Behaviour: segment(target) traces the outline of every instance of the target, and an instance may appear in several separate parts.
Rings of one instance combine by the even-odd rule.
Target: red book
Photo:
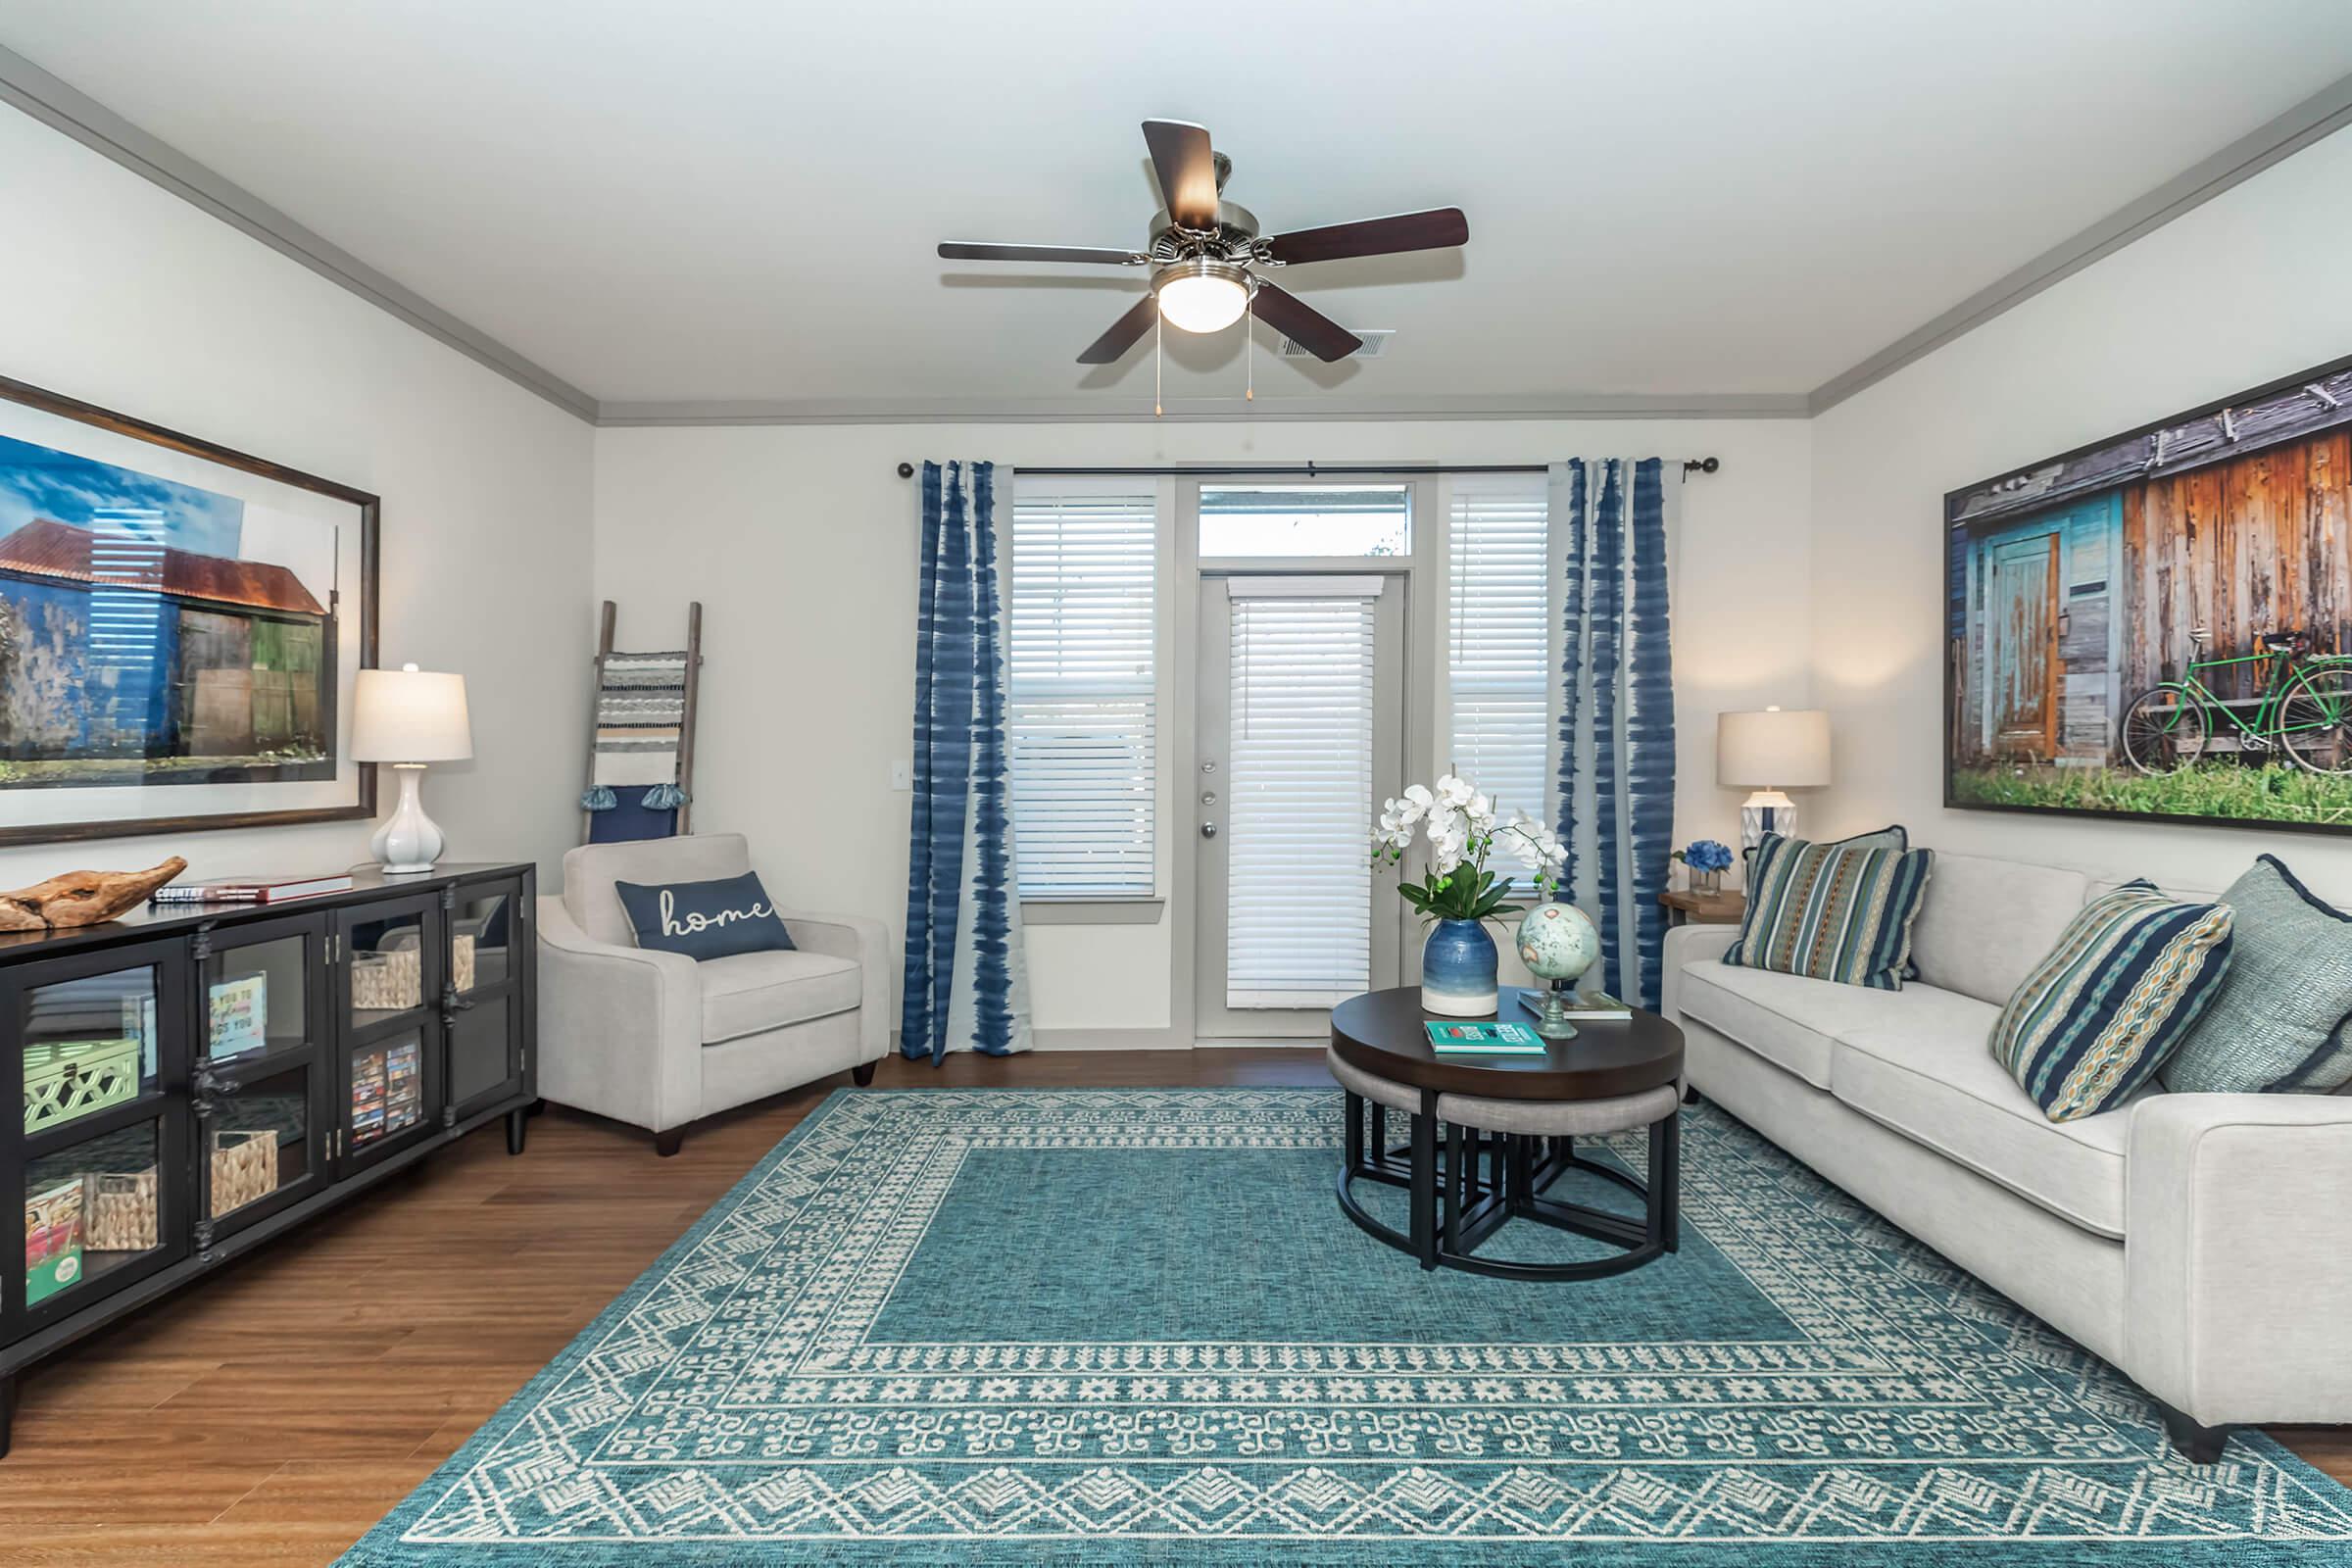
[[[194,903],[245,903],[268,904],[349,890],[354,880],[346,873],[300,878],[267,879],[237,877],[172,883],[156,890],[151,901],[160,904]]]

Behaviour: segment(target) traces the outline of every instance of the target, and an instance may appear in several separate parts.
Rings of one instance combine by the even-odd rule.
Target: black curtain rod
[[[1015,466],[1017,473],[1051,476],[1193,476],[1226,478],[1296,475],[1310,477],[1373,475],[1421,475],[1457,473],[1537,473],[1548,471],[1546,465],[1450,465],[1321,466],[1310,462],[1302,466],[1248,466],[1225,468],[1210,466],[1098,466],[1090,467]],[[1709,457],[1682,461],[1685,475],[1694,472],[1713,474],[1721,468],[1720,459]],[[900,462],[896,471],[901,478],[911,478],[916,470],[911,463]]]

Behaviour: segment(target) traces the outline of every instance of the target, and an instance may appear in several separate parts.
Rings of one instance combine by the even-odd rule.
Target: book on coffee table
[[[1513,1022],[1443,1022],[1425,1021],[1424,1027],[1434,1052],[1443,1054],[1480,1054],[1485,1055],[1546,1054],[1547,1048],[1542,1038],[1524,1025]]]
[[[1573,1020],[1602,1020],[1630,1018],[1633,1009],[1626,1004],[1601,991],[1573,993],[1567,998],[1566,1016]],[[1540,987],[1516,987],[1519,1005],[1532,1014],[1541,1014],[1547,988]]]

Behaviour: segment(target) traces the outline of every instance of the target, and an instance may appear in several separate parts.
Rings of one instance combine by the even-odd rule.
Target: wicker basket
[[[416,1008],[421,1003],[421,957],[413,933],[401,932],[389,939],[389,946],[371,955],[356,956],[351,966],[353,1005],[359,1009],[400,1011]],[[457,991],[471,991],[476,977],[474,938],[469,935],[456,935],[451,942],[451,971]]]
[[[89,1179],[89,1216],[87,1242],[90,1250],[146,1250],[158,1246],[157,1171],[152,1168],[136,1173],[94,1173]]]
[[[350,967],[352,1003],[355,1009],[396,1011],[416,1009],[421,1003],[421,956],[416,948],[407,948],[355,956]]]
[[[275,1130],[251,1131],[220,1130],[212,1134],[210,1214],[215,1220],[271,1194],[278,1186],[278,1140]]]
[[[137,1098],[141,1085],[141,1044],[137,1039],[121,1038],[72,1043],[38,1043],[24,1045],[24,1128],[27,1133],[45,1130],[105,1107]]]

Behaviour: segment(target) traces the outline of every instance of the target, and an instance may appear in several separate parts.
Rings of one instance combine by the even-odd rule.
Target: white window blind
[[[1450,724],[1448,757],[1458,772],[1492,796],[1505,820],[1519,809],[1544,819],[1553,769],[1548,625],[1547,483],[1544,473],[1455,475],[1450,509],[1447,659]]]
[[[1368,846],[1371,826],[1376,599],[1362,596],[1234,597],[1231,602],[1227,1005],[1233,1008],[1323,1008],[1369,988],[1371,914]]]
[[[1155,487],[1016,478],[1007,639],[1007,734],[1013,779],[1018,889],[1024,900],[1149,898],[1154,894],[1156,530]]]

